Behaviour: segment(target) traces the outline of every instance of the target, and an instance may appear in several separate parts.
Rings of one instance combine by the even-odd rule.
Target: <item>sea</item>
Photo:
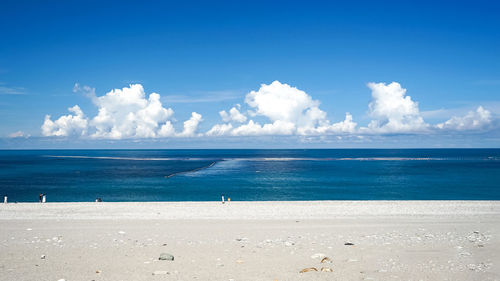
[[[100,198],[105,201],[220,201],[222,196],[235,201],[338,200],[500,200],[500,149],[271,149],[241,150],[229,149],[168,150],[0,150],[0,195],[8,197],[9,202],[38,202],[40,193],[46,194],[47,202],[90,202]]]

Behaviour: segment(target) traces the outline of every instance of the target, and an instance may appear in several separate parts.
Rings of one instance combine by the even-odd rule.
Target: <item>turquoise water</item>
[[[66,150],[0,151],[0,195],[8,195],[9,201],[30,202],[38,201],[38,193],[45,193],[49,202],[94,201],[98,196],[105,201],[206,201],[219,200],[222,194],[234,200],[441,200],[500,200],[500,149],[348,149],[322,150]]]

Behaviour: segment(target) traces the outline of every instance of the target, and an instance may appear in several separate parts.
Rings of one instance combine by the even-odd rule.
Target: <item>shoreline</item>
[[[214,201],[194,202],[82,202],[60,203],[16,203],[0,204],[0,220],[19,219],[156,219],[209,219],[232,220],[268,220],[291,219],[328,219],[332,218],[364,216],[368,217],[385,216],[452,216],[461,215],[466,216],[489,215],[495,216],[500,215],[500,201],[234,201],[223,203]]]

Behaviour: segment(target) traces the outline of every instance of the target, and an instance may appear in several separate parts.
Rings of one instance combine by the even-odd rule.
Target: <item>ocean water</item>
[[[49,202],[95,201],[98,196],[105,201],[211,201],[220,200],[222,194],[234,200],[500,200],[500,149],[337,149],[295,150],[10,150],[0,151],[0,195],[8,195],[10,202],[37,202],[39,193],[45,193]]]

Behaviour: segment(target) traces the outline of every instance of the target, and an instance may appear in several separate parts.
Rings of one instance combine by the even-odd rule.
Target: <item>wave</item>
[[[309,157],[242,157],[220,158],[186,157],[165,157],[167,158],[151,157],[142,158],[136,157],[125,157],[103,156],[75,156],[69,155],[65,156],[59,155],[47,155],[44,157],[63,158],[92,159],[113,160],[144,161],[213,161],[217,162],[222,161],[258,161],[262,162],[267,161],[448,161],[471,160],[480,160],[499,161],[500,157],[472,158],[450,157],[353,157],[331,158]]]
[[[211,158],[198,158],[182,157],[160,158],[155,157],[151,158],[151,157],[146,158],[132,157],[122,157],[100,156],[74,156],[68,155],[70,156],[51,155],[47,155],[44,157],[61,158],[68,158],[87,159],[91,159],[114,160],[118,160],[141,161],[206,161],[215,160]]]
[[[216,161],[213,162],[206,166],[186,171],[179,172],[170,174],[170,175],[165,176],[165,178],[170,178],[179,175],[183,174],[192,173],[202,170],[207,169],[213,166],[218,162]]]

